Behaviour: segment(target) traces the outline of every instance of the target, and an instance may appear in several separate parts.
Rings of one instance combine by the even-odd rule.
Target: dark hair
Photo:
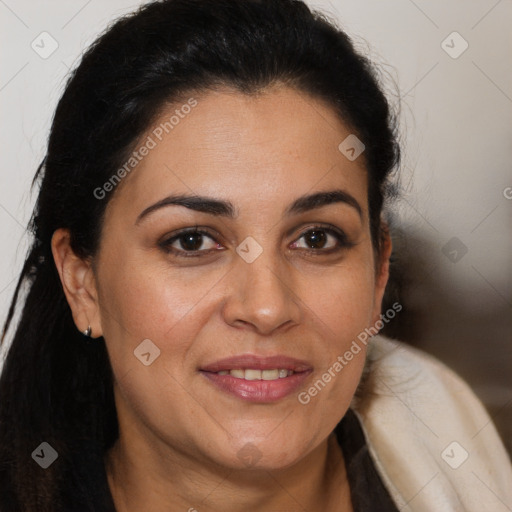
[[[78,67],[71,74],[53,117],[46,156],[37,171],[32,185],[40,182],[40,190],[29,228],[34,237],[13,296],[1,339],[5,339],[23,290],[27,293],[0,380],[0,507],[3,512],[26,510],[48,511],[67,510],[98,510],[103,489],[93,488],[91,473],[102,467],[104,454],[118,436],[111,368],[103,339],[88,340],[76,328],[51,254],[51,238],[56,228],[69,228],[71,248],[82,258],[92,257],[98,249],[104,212],[110,196],[100,201],[92,193],[113,175],[165,105],[195,91],[201,92],[218,87],[229,87],[246,94],[255,94],[275,84],[284,84],[327,102],[365,145],[364,157],[369,178],[368,193],[372,241],[379,250],[380,218],[390,172],[398,164],[399,154],[394,119],[369,60],[355,52],[351,39],[322,14],[312,12],[303,2],[291,0],[166,0],[145,4],[135,12],[114,22],[86,51]],[[30,455],[44,441],[58,451],[58,462],[43,471]]]

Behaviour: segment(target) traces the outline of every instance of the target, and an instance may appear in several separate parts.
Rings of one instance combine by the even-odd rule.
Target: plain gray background
[[[437,356],[463,376],[485,403],[510,450],[512,435],[512,236],[512,157],[512,93],[511,40],[512,2],[508,0],[418,0],[312,1],[308,3],[335,17],[354,39],[358,48],[371,56],[390,78],[386,81],[392,101],[401,96],[401,120],[404,157],[401,173],[402,197],[392,208],[402,249],[404,269],[410,280],[403,295],[408,312],[408,326],[402,329],[407,341]],[[70,68],[75,65],[84,49],[110,21],[140,4],[123,0],[49,0],[38,2],[23,0],[0,0],[0,96],[2,157],[0,171],[0,233],[3,249],[0,254],[0,316],[4,319],[27,246],[26,228],[35,198],[29,191],[31,180],[43,154],[53,112]]]

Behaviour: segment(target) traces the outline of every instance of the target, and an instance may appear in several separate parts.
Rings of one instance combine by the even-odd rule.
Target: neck
[[[333,434],[299,462],[291,467],[277,470],[237,470],[222,467],[206,461],[192,460],[189,456],[172,451],[167,447],[157,450],[143,441],[144,437],[128,439],[122,434],[105,458],[107,477],[117,512],[129,512],[143,510],[161,511],[178,510],[193,512],[214,512],[228,510],[232,512],[261,512],[271,510],[322,510],[326,512],[337,510],[352,511],[348,484],[342,452]]]

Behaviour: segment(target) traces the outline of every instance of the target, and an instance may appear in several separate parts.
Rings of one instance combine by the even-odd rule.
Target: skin
[[[300,510],[352,510],[343,455],[331,432],[349,407],[364,367],[364,349],[305,406],[297,400],[297,392],[307,390],[349,347],[359,333],[380,319],[381,302],[387,279],[391,244],[387,237],[377,261],[370,235],[364,154],[350,162],[337,147],[351,132],[328,105],[284,86],[274,87],[259,96],[247,96],[224,88],[195,96],[199,104],[124,179],[108,204],[98,253],[90,260],[81,260],[71,251],[67,230],[56,230],[52,240],[54,258],[77,328],[83,331],[90,324],[93,337],[104,336],[113,368],[120,437],[105,459],[110,488],[118,511],[159,510],[237,511]],[[197,368],[222,358],[245,353],[264,355],[282,354],[308,361],[314,370],[301,389],[276,402],[255,404],[221,392],[199,373]],[[140,212],[172,193],[196,194],[230,200],[239,213],[234,220],[175,206],[164,206],[135,223]],[[360,204],[361,216],[351,204],[335,203],[289,217],[283,216],[287,206],[301,195],[341,188]],[[204,256],[186,258],[166,253],[158,244],[181,229],[197,226],[211,232],[197,243]],[[325,231],[327,239],[307,253],[310,229],[318,225],[341,229],[352,244],[328,255],[321,252],[338,247],[337,238]],[[160,350],[160,357],[146,367],[133,354],[143,339],[150,339]],[[249,264],[234,250],[249,235],[264,249],[256,260]],[[250,443],[256,447],[259,460],[250,466],[237,454]],[[175,105],[164,110],[154,126],[173,115]],[[185,250],[178,239],[171,244],[177,250]]]

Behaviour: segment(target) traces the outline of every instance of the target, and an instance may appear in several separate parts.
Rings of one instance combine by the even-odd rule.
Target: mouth
[[[306,362],[283,356],[277,356],[263,357],[247,354],[217,361],[200,368],[200,373],[220,391],[247,401],[263,403],[270,403],[283,399],[298,389],[313,370],[312,366]]]
[[[261,380],[270,381],[288,377],[296,373],[292,370],[282,369],[268,369],[264,370],[256,369],[240,369],[224,370],[217,372],[218,375],[229,375],[233,377],[250,381]]]

